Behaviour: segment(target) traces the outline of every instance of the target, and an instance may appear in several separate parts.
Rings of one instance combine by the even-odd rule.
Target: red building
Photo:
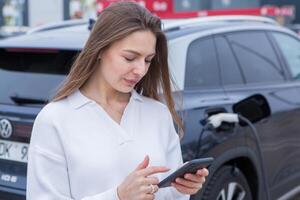
[[[275,5],[262,6],[263,3],[259,0],[196,0],[135,0],[135,1],[148,8],[151,12],[155,13],[162,18],[176,18],[199,17],[204,16],[227,15],[249,15],[266,16],[271,17],[277,19],[281,23],[285,24],[289,23],[293,20],[295,15],[295,11],[294,6],[283,6],[279,7]],[[97,0],[98,8],[98,12],[100,12],[111,3],[119,0]]]

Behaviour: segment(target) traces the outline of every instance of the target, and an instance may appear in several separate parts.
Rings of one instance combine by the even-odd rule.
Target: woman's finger
[[[175,182],[183,186],[190,188],[195,188],[199,189],[201,184],[196,182],[181,178],[176,178]]]
[[[143,185],[140,187],[142,191],[146,194],[153,194],[157,192],[159,188],[158,187],[157,185],[153,185],[149,184],[150,185]]]
[[[181,185],[173,182],[171,185],[176,188],[176,190],[180,192],[180,193],[192,195],[192,194],[196,194],[198,191],[198,189],[192,188],[188,188]]]
[[[202,185],[205,181],[205,177],[194,174],[188,174],[190,173],[184,175],[185,180],[186,179],[197,183],[202,183]]]
[[[146,177],[144,180],[143,184],[147,185],[151,184],[156,185],[159,183],[159,179],[156,177]]]
[[[139,176],[143,176],[145,177],[158,173],[163,173],[169,171],[170,169],[166,167],[162,166],[150,166],[152,167],[148,167],[144,169],[140,169],[142,170],[137,171],[137,175]]]
[[[155,199],[155,195],[153,194],[147,194],[141,199],[146,200],[154,200]]]
[[[209,171],[205,168],[201,169],[199,169],[196,173],[197,175],[204,176],[208,176],[209,175]]]
[[[149,192],[148,191],[149,194],[153,194],[157,192],[159,189],[157,185],[153,185],[151,186],[150,184],[150,188],[151,188]],[[153,186],[153,190],[152,188]]]

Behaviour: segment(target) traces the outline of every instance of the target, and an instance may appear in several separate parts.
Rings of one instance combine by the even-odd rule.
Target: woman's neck
[[[100,103],[105,105],[109,105],[116,102],[125,103],[123,102],[128,102],[130,97],[130,93],[123,93],[118,91],[112,87],[106,82],[101,79],[93,79],[91,78],[81,89],[82,92],[88,97]]]

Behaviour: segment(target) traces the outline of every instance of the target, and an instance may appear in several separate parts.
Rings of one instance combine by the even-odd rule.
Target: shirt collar
[[[79,89],[76,89],[73,93],[68,96],[68,99],[71,105],[76,109],[80,108],[81,107],[90,103],[95,103],[95,101],[87,97],[81,93]],[[143,102],[144,101],[141,95],[134,89],[131,92],[130,102],[131,100],[135,100],[141,102]]]

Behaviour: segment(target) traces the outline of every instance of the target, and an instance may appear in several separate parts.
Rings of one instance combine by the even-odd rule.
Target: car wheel
[[[215,173],[212,176],[204,189],[203,194],[201,199],[204,200],[252,200],[252,196],[250,188],[246,178],[242,172],[237,167],[229,166],[228,165],[222,167]]]

